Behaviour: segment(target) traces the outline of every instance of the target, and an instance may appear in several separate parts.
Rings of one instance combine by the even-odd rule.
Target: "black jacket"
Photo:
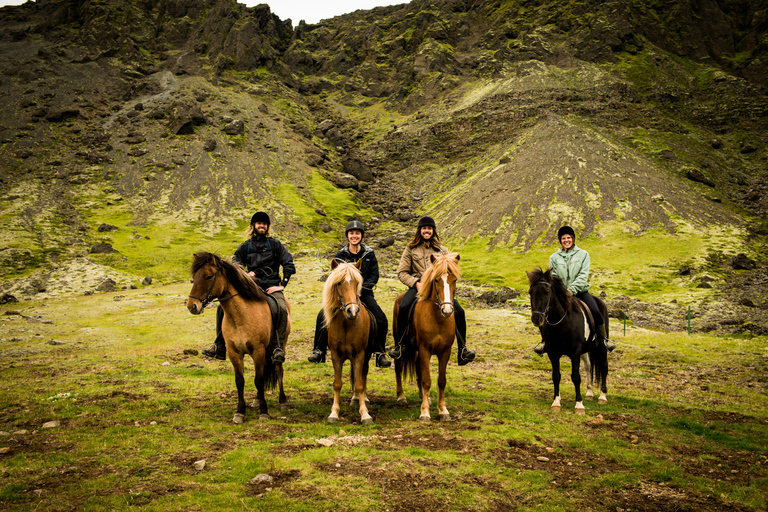
[[[291,255],[280,242],[273,238],[258,235],[251,238],[239,246],[233,257],[233,261],[245,267],[248,272],[253,271],[261,287],[265,290],[272,286],[287,286],[290,278],[295,272],[295,267]],[[283,277],[281,281],[279,271],[281,266],[283,270]]]
[[[360,269],[363,279],[363,283],[362,294],[373,294],[373,288],[377,283],[379,279],[379,271],[377,259],[372,248],[366,245],[361,243],[361,250],[356,254],[352,254],[349,250],[349,244],[347,244],[335,254],[335,259],[349,263],[354,263],[362,259],[361,269]]]

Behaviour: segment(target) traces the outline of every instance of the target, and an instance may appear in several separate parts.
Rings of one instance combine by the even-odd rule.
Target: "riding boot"
[[[466,348],[466,342],[464,338],[457,332],[457,341],[458,347],[457,360],[459,367],[467,364],[475,360],[476,353]]]
[[[282,292],[274,292],[272,295],[276,300],[278,304],[278,323],[274,332],[274,335],[276,346],[272,354],[272,360],[273,364],[282,364],[285,360],[285,354],[282,348],[282,342],[286,336],[288,315],[287,311],[287,307],[284,296]]]
[[[604,344],[606,348],[609,353],[613,351],[616,347],[615,342],[607,338],[605,327],[603,324],[597,326],[598,337]]]
[[[376,342],[376,352],[374,353],[375,357],[375,364],[377,368],[387,368],[391,367],[391,362],[387,359],[383,340],[377,339]]]
[[[327,330],[321,327],[320,327],[317,333],[312,353],[308,358],[308,361],[315,363],[322,363],[326,362],[326,354],[328,346],[328,339]]]
[[[221,331],[224,313],[222,308],[218,305],[216,312],[216,330],[217,336],[213,344],[208,349],[204,349],[201,351],[204,356],[215,359],[222,360],[226,360],[226,345]]]
[[[546,353],[546,347],[542,339],[533,349],[535,353],[541,357],[542,356]]]

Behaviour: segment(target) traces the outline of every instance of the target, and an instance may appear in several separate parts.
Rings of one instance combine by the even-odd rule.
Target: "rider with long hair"
[[[553,270],[553,274],[562,280],[568,291],[587,305],[594,319],[596,329],[597,343],[604,343],[609,353],[615,349],[615,343],[607,338],[603,317],[594,298],[588,291],[590,287],[588,280],[589,276],[590,258],[589,253],[575,245],[575,231],[568,225],[561,227],[558,231],[558,238],[561,248],[550,256],[549,265]],[[533,349],[541,357],[545,351],[544,346],[541,342]]]
[[[404,343],[410,343],[409,339],[413,333],[408,333],[409,313],[416,299],[417,293],[421,287],[421,277],[431,265],[431,255],[438,256],[450,252],[441,244],[435,222],[431,217],[425,216],[418,221],[416,232],[413,238],[407,245],[402,255],[398,269],[398,276],[401,282],[409,287],[401,302],[397,317],[398,332],[393,332],[395,339],[395,346],[388,354],[398,360],[402,355]],[[466,322],[465,313],[455,298],[453,303],[457,334],[458,352],[458,365],[462,366],[474,360],[476,353],[466,348]]]

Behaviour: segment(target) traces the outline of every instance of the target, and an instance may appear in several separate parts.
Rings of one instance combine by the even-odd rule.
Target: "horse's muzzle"
[[[533,313],[531,317],[531,320],[534,326],[538,327],[542,327],[544,325],[545,317],[543,314],[539,313]]]
[[[187,302],[187,307],[190,313],[195,315],[199,314],[203,312],[204,308],[201,302],[195,299],[190,298]]]
[[[344,314],[345,316],[348,320],[352,320],[356,319],[357,315],[359,314],[360,308],[355,303],[344,308]]]
[[[444,318],[450,318],[453,313],[453,309],[452,305],[448,304],[441,306],[440,310],[441,314]]]

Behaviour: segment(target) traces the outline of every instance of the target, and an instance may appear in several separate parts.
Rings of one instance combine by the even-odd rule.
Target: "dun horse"
[[[341,263],[333,259],[331,263],[332,272],[326,281],[323,291],[323,309],[328,336],[328,344],[334,369],[334,400],[331,413],[327,419],[331,422],[338,422],[340,409],[340,392],[342,385],[342,373],[344,361],[350,360],[351,368],[351,381],[354,392],[350,405],[358,404],[362,424],[369,424],[374,421],[369,414],[366,405],[366,389],[370,358],[372,351],[368,348],[370,329],[372,320],[371,316],[359,300],[363,279],[359,271],[362,260],[358,260],[355,264]]]
[[[552,269],[545,271],[537,269],[527,274],[530,286],[529,291],[531,301],[532,323],[539,328],[552,366],[552,379],[554,386],[554,400],[551,406],[553,410],[560,411],[560,359],[564,354],[572,360],[571,377],[575,388],[576,400],[575,412],[583,415],[585,411],[580,388],[581,380],[579,369],[580,359],[583,354],[589,354],[590,370],[588,378],[600,384],[601,392],[598,403],[603,404],[607,403],[607,388],[606,383],[608,368],[606,347],[601,343],[596,343],[594,328],[588,320],[591,316],[586,305],[569,293],[560,279],[552,273]],[[595,297],[605,322],[606,335],[608,332],[608,316],[605,302]]]
[[[459,262],[460,254],[454,254],[431,257],[432,265],[421,278],[422,285],[414,309],[410,332],[416,340],[415,346],[408,344],[402,357],[395,361],[397,396],[398,403],[407,403],[402,386],[402,376],[403,370],[411,378],[415,373],[422,403],[420,421],[430,421],[430,410],[429,393],[431,385],[430,366],[430,357],[436,354],[438,361],[438,409],[440,421],[451,419],[445,402],[446,370],[456,333],[455,319],[453,315],[453,305],[456,283],[460,276]],[[395,303],[393,332],[400,333],[406,326],[397,326],[397,319],[400,303],[404,294],[400,294]]]
[[[244,398],[244,355],[250,355],[253,361],[255,373],[254,381],[257,392],[257,398],[252,405],[258,404],[261,419],[269,418],[264,389],[272,389],[279,383],[279,403],[284,406],[287,402],[283,386],[283,364],[274,364],[267,354],[271,354],[276,346],[273,331],[273,324],[267,294],[238,266],[211,253],[201,252],[194,255],[191,270],[193,277],[193,285],[186,305],[192,314],[201,314],[207,304],[217,298],[224,311],[222,333],[226,343],[227,354],[234,368],[238,399],[237,411],[233,419],[234,423],[243,423],[246,409]],[[288,305],[288,326],[286,330],[286,340],[282,340],[282,345],[285,350],[290,329],[290,305]]]

